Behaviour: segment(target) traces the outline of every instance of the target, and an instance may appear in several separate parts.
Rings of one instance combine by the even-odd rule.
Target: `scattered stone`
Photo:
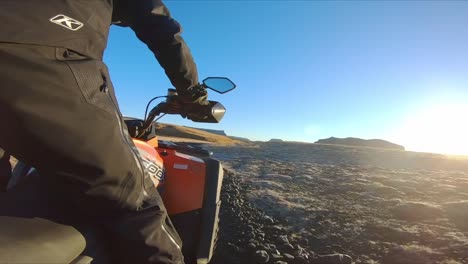
[[[271,254],[273,260],[278,260],[283,258],[284,257],[278,254]]]
[[[294,260],[295,258],[295,257],[289,254],[285,253],[283,255],[286,260]]]
[[[401,264],[406,263],[419,264],[432,263],[432,257],[437,254],[431,249],[423,246],[415,245],[397,245],[392,247],[387,254],[383,259],[383,264]]]
[[[278,237],[278,239],[279,243],[284,244],[288,244],[290,243],[286,235],[282,235]]]
[[[284,228],[282,226],[278,225],[273,225],[275,226],[269,226],[266,228],[270,231],[275,232],[279,232],[283,231]]]
[[[350,256],[343,254],[331,254],[329,255],[318,255],[313,259],[313,263],[322,264],[352,264],[352,259]]]
[[[263,217],[263,221],[267,224],[274,224],[275,221],[274,220],[272,217],[266,215]]]
[[[268,244],[269,246],[270,247],[274,250],[278,249],[277,248],[275,244]]]
[[[301,247],[299,245],[298,247],[294,252],[294,256],[297,257],[309,256],[308,252]]]
[[[295,250],[294,246],[289,243],[285,244],[284,244],[280,247],[285,251],[290,251]]]
[[[255,250],[257,246],[253,243],[249,243],[247,246],[247,248],[251,250]]]
[[[234,245],[233,248],[234,252],[239,253],[240,252],[240,248],[239,247]]]
[[[258,250],[255,255],[256,257],[256,262],[259,263],[266,263],[268,262],[270,258],[267,252],[263,250]]]
[[[307,246],[309,245],[309,240],[306,238],[301,238],[299,242],[301,244]]]
[[[295,263],[302,264],[309,263],[309,259],[307,257],[303,256],[300,256],[295,258]]]

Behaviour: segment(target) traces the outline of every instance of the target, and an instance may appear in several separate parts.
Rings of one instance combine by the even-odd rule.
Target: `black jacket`
[[[178,91],[182,91],[198,83],[198,73],[189,49],[180,34],[182,30],[178,22],[172,19],[168,10],[161,0],[24,0],[0,0],[0,24],[2,28],[0,32],[0,42],[31,44],[68,48],[91,58],[101,60],[107,43],[109,28],[112,23],[121,26],[130,26],[139,39],[148,45],[165,71],[171,82]]]

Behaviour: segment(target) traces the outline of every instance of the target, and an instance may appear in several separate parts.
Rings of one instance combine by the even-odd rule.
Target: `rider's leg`
[[[8,184],[8,182],[11,176],[11,172],[10,155],[7,153],[1,148],[0,149],[0,192],[5,191]]]
[[[36,167],[49,183],[60,188],[77,208],[89,215],[106,222],[103,228],[110,234],[115,250],[123,263],[181,263],[183,258],[180,251],[179,239],[172,225],[168,222],[167,213],[155,188],[145,188],[144,183],[150,181],[145,175],[133,144],[128,136],[119,111],[106,67],[101,61],[89,59],[66,49],[49,47],[11,44],[0,44],[0,80],[2,84],[2,91],[0,95],[0,120],[9,126],[8,130],[0,130],[0,146],[4,146],[12,155]]]

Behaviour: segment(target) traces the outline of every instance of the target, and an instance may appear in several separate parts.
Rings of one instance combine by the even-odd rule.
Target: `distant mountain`
[[[224,130],[220,130],[208,129],[200,128],[190,127],[186,126],[186,127],[191,129],[195,129],[208,132],[214,134],[225,136],[227,136],[227,135]]]
[[[226,133],[224,130],[216,130],[212,129],[198,128],[185,126],[186,128],[195,129],[202,131],[208,132],[214,134],[224,136],[226,136],[234,140],[236,140],[246,142],[251,142],[251,140],[247,138],[240,137],[228,135]]]
[[[251,140],[247,138],[240,137],[234,136],[227,136],[232,139],[246,142],[250,142]]]
[[[240,141],[231,138],[227,136],[208,132],[203,130],[181,126],[173,125],[171,124],[157,123],[155,128],[157,136],[164,137],[170,137],[182,139],[204,141],[224,145],[229,145],[241,143]]]
[[[267,142],[285,142],[281,139],[271,139]]]
[[[332,137],[325,139],[320,139],[314,143],[325,144],[339,145],[356,146],[363,147],[382,148],[386,149],[405,150],[404,146],[403,146],[389,142],[384,140],[376,139],[367,140],[363,139],[350,137],[346,138],[338,138]]]

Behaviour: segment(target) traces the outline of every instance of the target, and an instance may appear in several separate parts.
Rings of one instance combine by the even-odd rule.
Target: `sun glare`
[[[409,115],[405,123],[399,132],[397,137],[399,142],[405,146],[407,150],[413,151],[439,153],[457,155],[468,155],[468,104],[447,104],[443,105],[437,105]]]

